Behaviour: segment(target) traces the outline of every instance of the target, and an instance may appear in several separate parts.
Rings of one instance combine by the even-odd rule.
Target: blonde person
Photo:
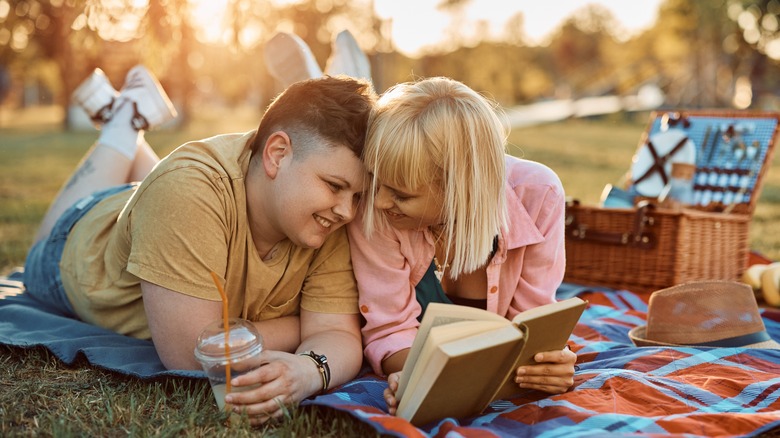
[[[506,130],[492,103],[462,83],[439,77],[396,85],[383,94],[370,121],[363,158],[372,177],[364,209],[348,227],[353,265],[360,293],[360,308],[366,322],[362,329],[364,353],[376,373],[390,376],[385,398],[392,414],[397,402],[394,396],[401,370],[428,302],[445,302],[480,307],[509,318],[526,309],[553,302],[564,273],[564,193],[558,177],[545,165],[505,155]],[[575,353],[565,350],[537,353],[537,365],[518,368],[515,380],[520,388],[531,388],[553,393],[565,392],[573,383]]]
[[[229,316],[252,320],[265,339],[264,366],[232,380],[233,387],[258,386],[226,397],[234,410],[246,412],[254,425],[282,415],[284,406],[353,379],[362,363],[357,296],[344,225],[353,219],[367,177],[360,158],[367,121],[376,97],[369,83],[345,77],[328,77],[296,82],[274,99],[261,118],[257,129],[244,133],[226,134],[184,144],[160,160],[144,139],[144,131],[170,120],[175,112],[159,83],[148,70],[140,66],[131,69],[121,91],[116,91],[98,69],[76,90],[74,98],[102,128],[98,140],[50,207],[25,263],[25,284],[30,295],[58,305],[64,314],[135,338],[150,339],[166,369],[200,369],[193,352],[200,330],[222,316],[221,298],[210,273],[217,273],[229,298]]]

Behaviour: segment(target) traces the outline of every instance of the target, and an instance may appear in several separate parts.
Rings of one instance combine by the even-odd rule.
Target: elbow
[[[199,362],[194,358],[194,353],[190,355],[167,353],[156,350],[162,363],[167,370],[201,370],[202,368]]]

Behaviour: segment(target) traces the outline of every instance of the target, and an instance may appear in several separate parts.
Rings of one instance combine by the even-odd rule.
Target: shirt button
[[[492,286],[490,290],[490,293],[496,293],[498,289],[498,287],[496,286]]]
[[[364,313],[368,313],[369,309],[367,305],[362,305],[360,308],[361,312]]]

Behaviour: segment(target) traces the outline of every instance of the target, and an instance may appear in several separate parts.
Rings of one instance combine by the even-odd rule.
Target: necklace
[[[435,268],[435,275],[440,282],[441,282],[442,279],[444,274],[444,271],[449,265],[446,263],[442,266],[439,262],[436,256],[434,254],[433,262],[434,260]]]
[[[448,268],[449,264],[445,262],[444,265],[441,264],[435,254],[433,259],[435,267],[435,274],[437,278],[441,283],[444,275],[444,271]],[[437,226],[429,226],[429,230],[434,238],[434,244],[438,243],[443,236],[444,228],[444,224],[440,224]]]

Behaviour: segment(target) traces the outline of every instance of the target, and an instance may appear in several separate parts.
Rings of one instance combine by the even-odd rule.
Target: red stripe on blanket
[[[772,414],[753,414],[731,413],[726,414],[722,413],[711,414],[705,413],[697,413],[684,418],[676,418],[668,421],[663,419],[657,420],[657,424],[662,427],[670,433],[706,436],[735,436],[744,435],[746,431],[756,430],[770,423],[778,421],[780,414],[776,413]]]
[[[752,402],[742,405],[746,408],[751,408],[758,405],[764,401],[768,396],[780,390],[780,383],[777,383],[766,388],[757,396],[756,396]],[[778,402],[777,399],[774,403],[761,410],[763,412],[770,412],[774,411],[776,413],[780,416],[780,408],[777,406]]]

